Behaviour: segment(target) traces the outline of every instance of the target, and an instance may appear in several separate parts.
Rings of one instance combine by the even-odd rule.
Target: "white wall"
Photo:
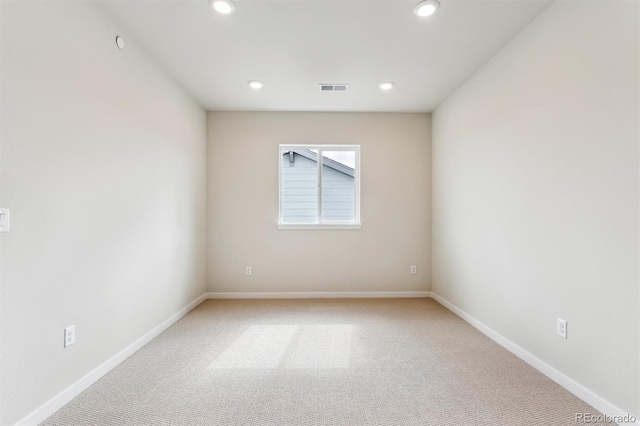
[[[134,41],[126,36],[127,49],[118,51],[113,40],[121,29],[104,17],[92,2],[1,2],[0,207],[11,208],[11,233],[0,234],[0,425],[15,423],[205,292],[206,113],[140,52]],[[63,350],[63,328],[75,324],[77,328],[76,344]]]
[[[638,154],[639,128],[638,1],[555,2],[491,61],[443,103],[433,114],[433,290],[494,330],[626,412],[640,416],[639,367],[640,356],[638,263],[639,179]],[[563,340],[554,333],[558,316],[568,321],[568,340]]]
[[[426,291],[430,289],[430,114],[320,113],[214,113],[208,114],[209,290],[219,292]],[[361,230],[278,230],[278,188],[279,144],[361,144],[361,215],[364,226]],[[253,266],[253,276],[244,276],[244,266]],[[418,267],[418,275],[409,275],[411,264]]]

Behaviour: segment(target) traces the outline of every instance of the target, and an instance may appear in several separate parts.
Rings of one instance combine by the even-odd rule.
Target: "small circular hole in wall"
[[[121,50],[124,49],[124,40],[122,37],[118,36],[116,36],[116,39],[115,39],[117,47]]]

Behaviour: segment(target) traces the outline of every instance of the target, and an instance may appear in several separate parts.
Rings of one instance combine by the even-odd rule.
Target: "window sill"
[[[278,223],[278,229],[287,230],[318,230],[322,229],[327,230],[358,230],[362,228],[362,224],[303,224],[284,224]]]

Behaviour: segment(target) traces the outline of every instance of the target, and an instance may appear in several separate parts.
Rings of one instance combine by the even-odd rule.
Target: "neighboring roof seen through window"
[[[355,157],[352,151],[323,151],[323,164],[326,166],[342,172],[354,177]],[[317,162],[317,150],[295,150],[294,153]],[[287,151],[282,154],[288,156],[291,151]]]

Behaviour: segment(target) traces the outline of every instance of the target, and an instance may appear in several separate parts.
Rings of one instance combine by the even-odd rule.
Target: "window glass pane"
[[[282,206],[282,222],[290,224],[304,224],[317,223],[318,202],[317,161],[317,154],[309,150],[305,150],[289,151],[287,150],[282,152],[281,158],[282,176],[281,200]]]
[[[322,160],[323,164],[322,177],[322,222],[346,222],[351,223],[355,222],[355,151],[322,151]]]

